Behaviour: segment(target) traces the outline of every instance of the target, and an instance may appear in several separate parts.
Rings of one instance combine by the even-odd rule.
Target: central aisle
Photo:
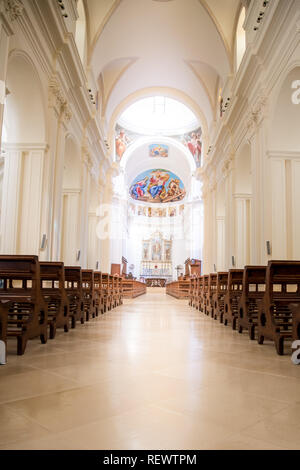
[[[59,331],[55,340],[41,346],[38,340],[30,342],[23,358],[9,354],[9,363],[0,369],[0,448],[33,449],[246,449],[299,448],[300,418],[300,368],[293,365],[289,356],[277,357],[273,345],[258,346],[256,342],[251,343],[246,335],[241,336],[189,307],[186,301],[180,301],[166,295],[164,289],[148,289],[148,294],[133,300],[125,300],[124,305],[98,319],[65,334]],[[11,344],[11,351],[15,351],[15,344]]]

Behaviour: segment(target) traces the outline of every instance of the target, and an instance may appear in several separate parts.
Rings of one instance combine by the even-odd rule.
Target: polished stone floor
[[[147,295],[125,302],[123,306],[66,334],[59,330],[55,340],[42,345],[36,340],[31,341],[23,358],[15,356],[15,342],[9,343],[8,365],[0,367],[0,449],[251,449],[300,449],[300,367],[292,364],[290,356],[278,357],[271,342],[261,346],[248,340],[247,334],[241,335],[190,308],[187,303],[165,295],[164,289],[148,289]]]

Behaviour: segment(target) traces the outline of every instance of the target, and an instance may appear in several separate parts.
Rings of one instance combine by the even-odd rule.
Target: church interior
[[[0,0],[0,450],[136,450],[159,449],[214,450],[300,450],[300,21],[300,0]]]

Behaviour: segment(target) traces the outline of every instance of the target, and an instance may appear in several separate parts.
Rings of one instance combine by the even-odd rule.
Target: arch
[[[29,56],[24,52],[20,50],[15,50],[10,53],[8,64],[6,86],[8,93],[5,104],[4,110],[3,141],[7,143],[37,143],[41,144],[45,142],[46,138],[46,124],[45,101],[40,78],[35,66]]]
[[[7,94],[4,107],[4,114],[2,138],[5,159],[3,178],[3,189],[1,209],[1,229],[2,233],[1,248],[2,252],[13,254],[39,254],[41,225],[42,221],[44,163],[46,147],[46,102],[39,74],[33,61],[23,50],[15,49],[9,54],[6,82]]]
[[[87,58],[88,47],[87,46],[87,25],[85,9],[84,5],[83,0],[78,0],[77,7],[78,14],[78,18],[76,22],[75,40],[80,57],[84,68],[86,68]]]
[[[235,38],[235,57],[236,71],[238,70],[241,63],[246,50],[246,34],[245,30],[243,26],[245,21],[246,13],[246,8],[242,7],[239,15],[236,29]]]
[[[157,138],[161,144],[172,145],[179,149],[185,156],[188,162],[190,169],[191,173],[196,172],[196,164],[194,159],[190,151],[182,144],[174,139],[169,137],[155,136],[150,136],[146,137],[141,137],[128,148],[125,152],[120,163],[120,167],[126,172],[126,167],[133,153],[141,146],[149,143],[150,144],[154,142]]]
[[[272,256],[281,259],[299,259],[300,251],[298,242],[300,234],[300,217],[298,207],[299,195],[298,186],[300,171],[300,142],[299,133],[300,111],[299,92],[300,60],[292,61],[280,76],[277,87],[272,95],[270,107],[272,119],[269,120],[268,139],[268,148],[269,152],[268,169],[272,176],[269,185],[270,238],[272,242]]]
[[[126,97],[115,109],[110,119],[108,126],[108,141],[112,150],[114,147],[115,127],[119,118],[126,108],[135,102],[143,98],[154,96],[164,96],[176,99],[191,109],[199,120],[203,135],[203,155],[205,155],[208,144],[208,127],[205,115],[193,99],[188,95],[180,90],[167,87],[152,87],[139,90]]]
[[[269,123],[269,149],[277,151],[300,151],[299,127],[298,123],[300,122],[300,105],[293,102],[293,95],[296,90],[292,86],[294,82],[299,80],[300,74],[300,62],[298,61],[295,63],[291,64],[282,77],[272,97],[271,110],[271,114],[272,118]]]

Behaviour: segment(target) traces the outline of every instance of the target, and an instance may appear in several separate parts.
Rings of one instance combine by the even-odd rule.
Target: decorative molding
[[[93,162],[88,149],[85,145],[83,148],[82,146],[82,161],[83,163],[87,168],[90,173],[93,167]]]
[[[250,112],[250,116],[246,121],[246,125],[247,133],[249,134],[253,134],[253,133],[257,128],[261,121],[265,116],[266,109],[268,104],[268,99],[266,95],[261,93],[255,103],[252,107]]]
[[[74,194],[80,194],[82,190],[79,188],[63,188],[62,193],[63,191],[63,195]]]
[[[2,150],[7,151],[46,151],[49,149],[49,145],[46,143],[11,143],[3,142],[2,145]]]
[[[24,7],[23,3],[19,0],[4,0],[5,10],[8,15],[11,22],[15,21],[16,20],[22,15]]]
[[[49,106],[57,109],[59,115],[64,122],[67,123],[71,120],[72,116],[71,110],[62,90],[61,86],[55,76],[50,79],[49,88]]]
[[[269,150],[271,151],[267,151],[267,154],[268,158],[273,158],[286,160],[295,159],[300,159],[300,151],[298,150]]]

